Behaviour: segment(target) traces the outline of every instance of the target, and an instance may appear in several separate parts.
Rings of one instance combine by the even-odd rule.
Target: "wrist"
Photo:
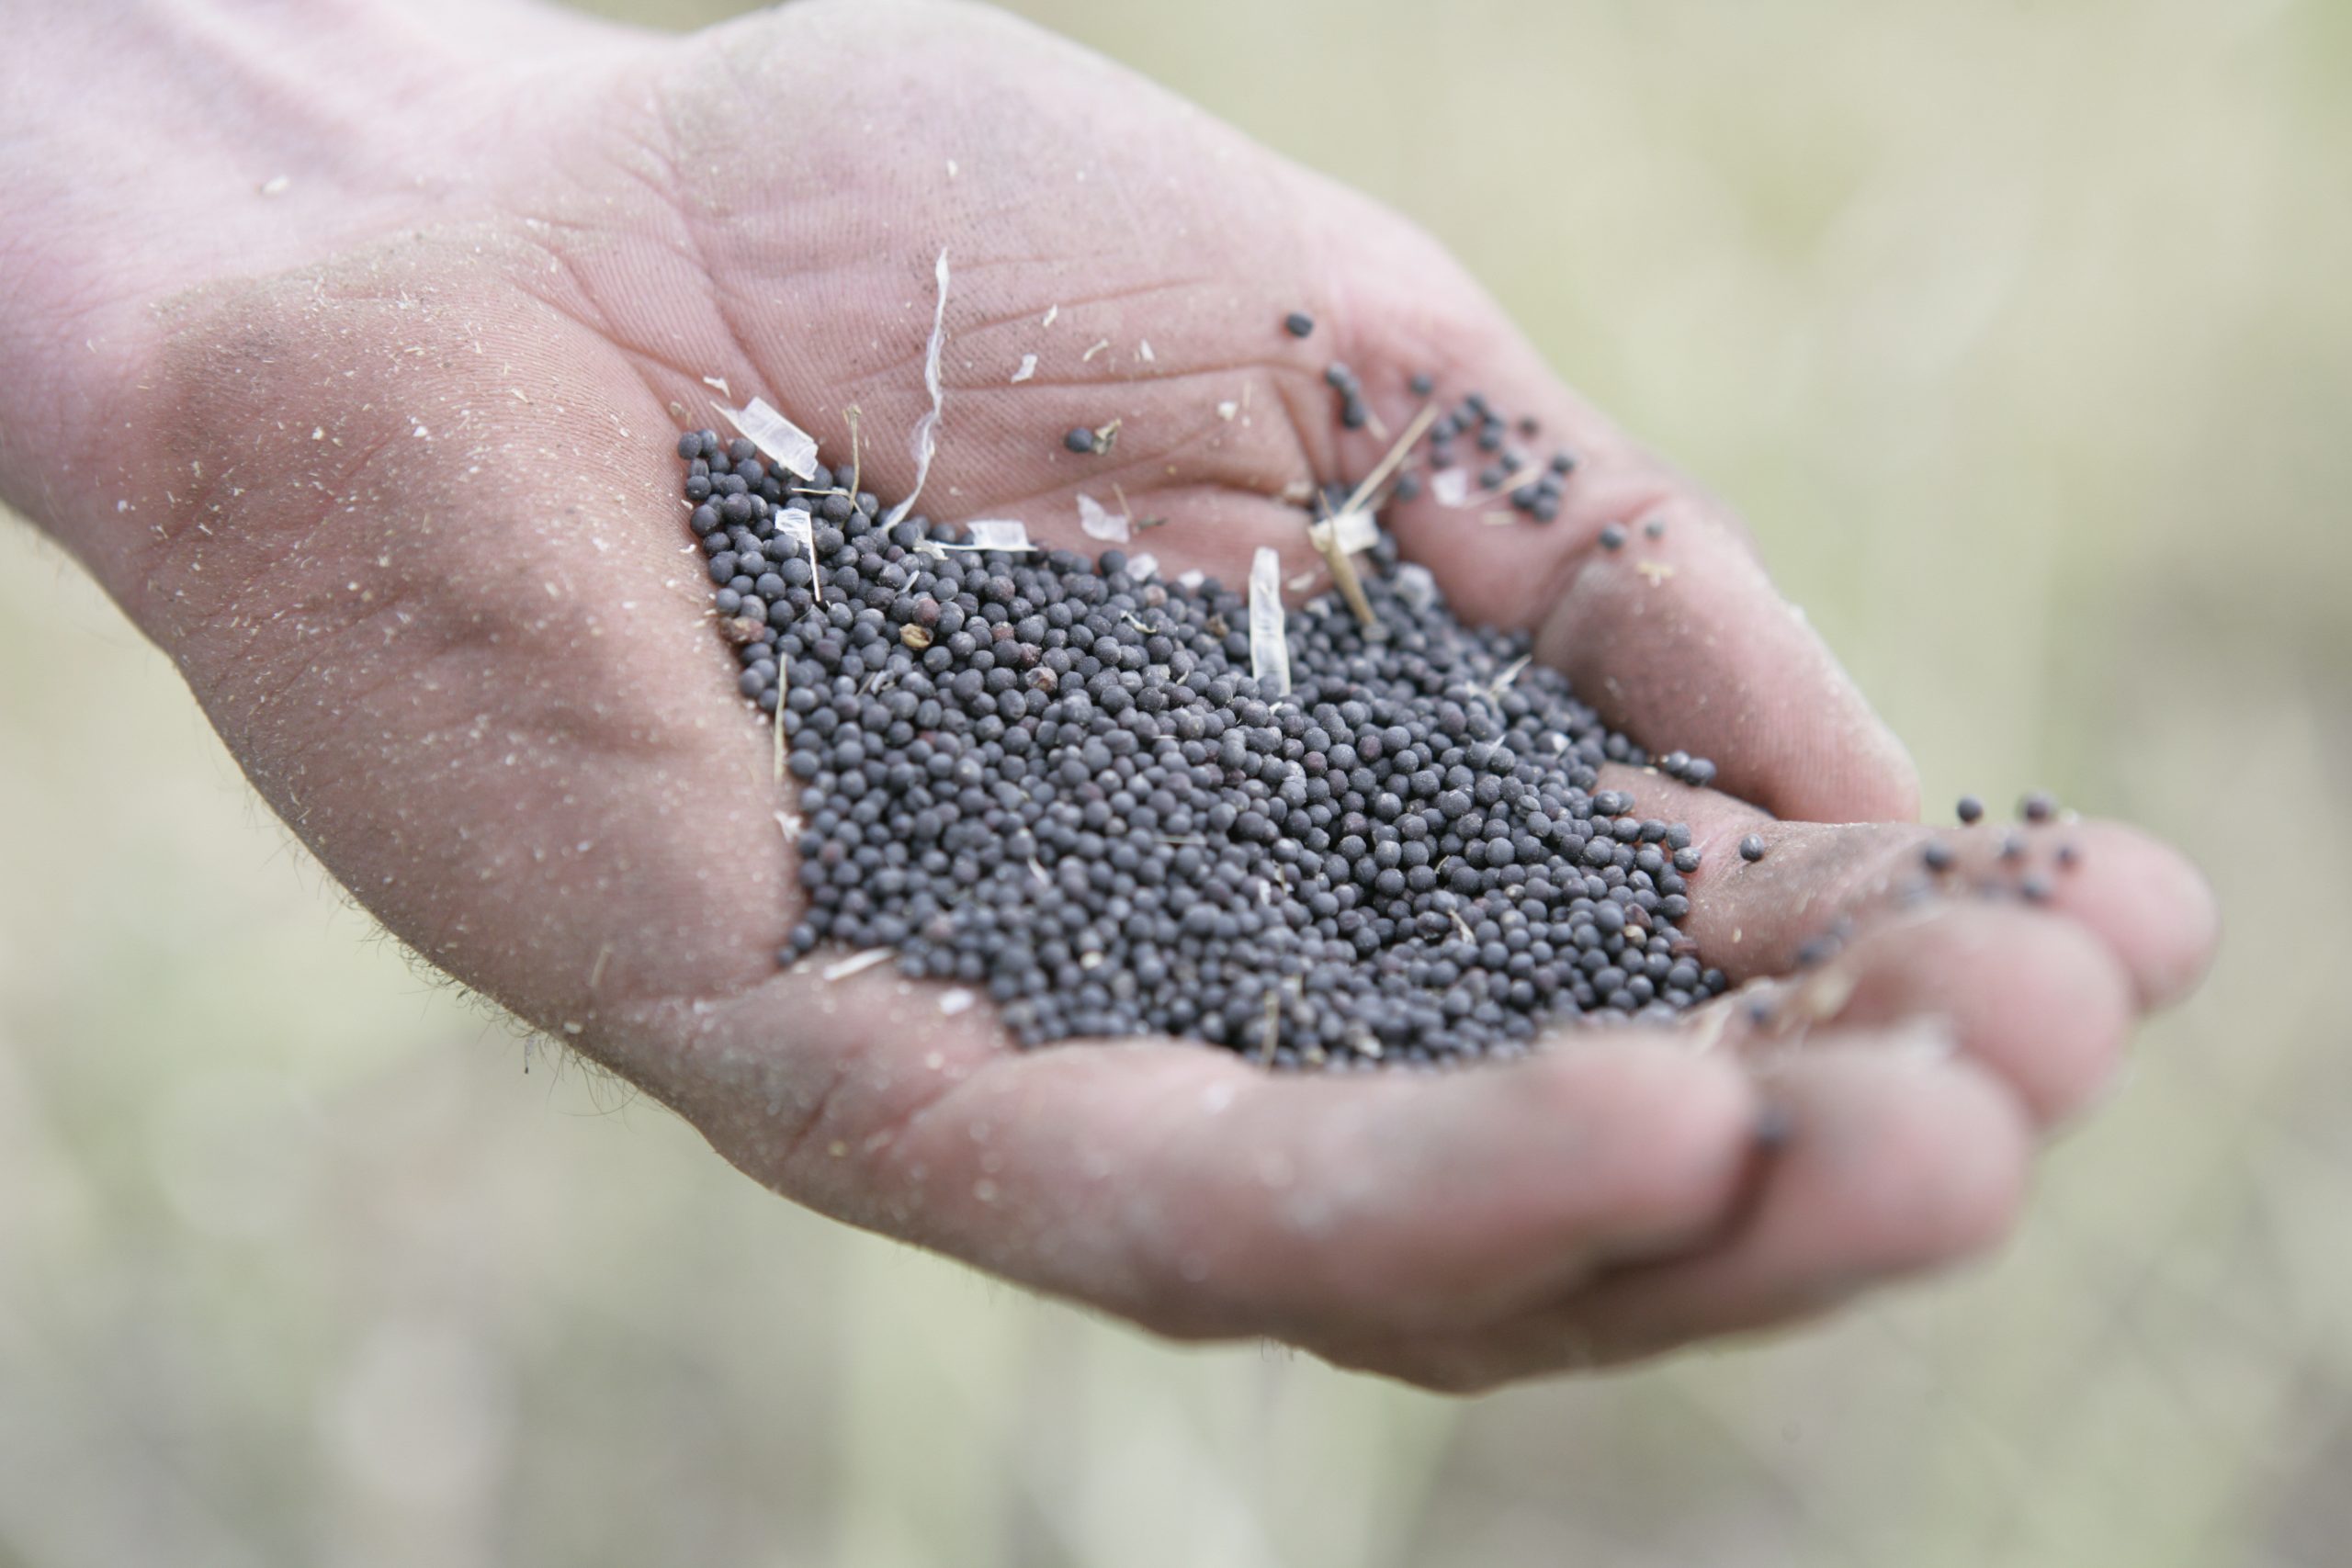
[[[488,90],[490,77],[554,79],[582,49],[611,49],[622,35],[600,24],[533,6],[435,0],[333,0],[92,6],[84,0],[0,0],[0,495],[103,571],[117,538],[142,531],[133,454],[147,434],[137,416],[141,395],[153,392],[168,303],[215,282],[267,276],[462,204],[493,164],[498,116],[512,92]]]

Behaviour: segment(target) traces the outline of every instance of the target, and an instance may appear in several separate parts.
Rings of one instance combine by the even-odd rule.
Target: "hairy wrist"
[[[492,165],[503,93],[489,90],[493,79],[549,73],[580,50],[615,47],[613,29],[537,6],[430,0],[171,0],[151,5],[93,5],[85,0],[0,0],[0,495],[96,565],[132,504],[123,453],[140,439],[130,413],[153,376],[162,303],[217,281],[273,274],[369,235],[390,232],[461,197]]]

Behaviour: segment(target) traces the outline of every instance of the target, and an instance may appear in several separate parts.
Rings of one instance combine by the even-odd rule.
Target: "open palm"
[[[2084,852],[2044,907],[1970,898],[1894,907],[1923,842],[1908,761],[1756,564],[1738,525],[1561,388],[1471,282],[1416,231],[1103,62],[985,11],[899,4],[808,4],[684,41],[650,40],[532,12],[529,50],[420,106],[405,134],[447,154],[428,188],[351,177],[295,209],[266,269],[178,279],[124,417],[154,438],[130,461],[147,535],[94,558],[118,595],[175,659],[260,790],[352,892],[430,960],[659,1095],[756,1179],[816,1208],[1181,1336],[1272,1335],[1351,1363],[1452,1388],[1635,1355],[1813,1312],[1873,1281],[1968,1253],[2007,1227],[2039,1126],[2082,1103],[2105,1078],[2135,1014],[2190,984],[2210,946],[2211,913],[2193,872],[2121,828],[2053,827]],[[802,905],[767,735],[739,698],[678,499],[674,434],[757,393],[788,412],[887,498],[909,490],[940,250],[949,253],[944,419],[922,511],[1023,518],[1043,540],[1080,547],[1076,496],[1167,522],[1145,538],[1164,569],[1238,576],[1258,545],[1313,571],[1299,485],[1360,477],[1386,442],[1340,426],[1322,367],[1345,360],[1392,430],[1412,412],[1415,372],[1527,414],[1581,457],[1557,523],[1498,527],[1423,500],[1386,520],[1467,618],[1535,628],[1538,650],[1637,740],[1714,758],[1723,794],[1624,773],[1643,814],[1690,821],[1705,853],[1686,929],[1736,978],[1787,973],[1802,942],[1850,915],[1854,940],[1757,1019],[1739,1002],[1667,1030],[1575,1031],[1530,1060],[1468,1073],[1290,1079],[1182,1042],[1012,1051],[985,1005],[953,1016],[885,967],[831,983],[775,959]],[[1964,887],[1996,854],[1984,829],[1956,840]],[[1061,433],[1117,421],[1109,453],[1072,454]],[[1597,547],[1603,525],[1655,522],[1623,552]],[[1729,850],[1751,830],[1774,842],[1753,866]],[[1295,308],[1320,323],[1305,344],[1278,330]]]

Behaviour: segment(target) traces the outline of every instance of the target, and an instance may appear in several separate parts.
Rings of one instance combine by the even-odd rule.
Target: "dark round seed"
[[[1283,328],[1295,338],[1304,339],[1311,335],[1315,328],[1314,319],[1306,312],[1294,310],[1283,318]]]
[[[1612,523],[1605,525],[1600,532],[1599,541],[1604,548],[1612,551],[1622,548],[1627,541],[1626,532],[1621,525]]]
[[[1738,846],[1738,852],[1744,861],[1753,863],[1763,858],[1767,851],[1766,840],[1759,835],[1751,833],[1741,840]]]
[[[2038,824],[2048,821],[2055,813],[2055,801],[2047,792],[2034,791],[2025,795],[2020,802],[2019,814],[2026,821]]]
[[[1955,855],[1951,846],[1940,840],[1930,840],[1923,846],[1921,852],[1922,862],[1929,872],[1941,873],[1951,869],[1955,863]]]
[[[1981,819],[1985,812],[1981,798],[1973,795],[1962,795],[1957,804],[1957,818],[1964,825],[1973,825]]]
[[[1091,455],[1097,450],[1097,440],[1093,430],[1081,426],[1076,426],[1068,431],[1063,439],[1066,448],[1073,453]]]

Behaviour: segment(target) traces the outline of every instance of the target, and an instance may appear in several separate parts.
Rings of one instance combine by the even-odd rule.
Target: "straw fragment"
[[[1260,547],[1254,555],[1250,579],[1249,605],[1252,672],[1263,694],[1276,698],[1288,696],[1291,687],[1278,552],[1270,547]]]
[[[949,290],[950,276],[947,249],[942,248],[933,265],[936,286],[934,321],[926,349],[924,380],[932,406],[910,437],[910,448],[918,462],[914,485],[887,516],[884,527],[894,527],[910,513],[923,487],[937,445],[937,434],[944,411],[944,393],[941,377],[941,362],[944,339],[944,312]]]
[[[876,966],[894,956],[896,949],[884,947],[868,950],[830,964],[820,972],[820,977],[827,983],[836,982]]]

